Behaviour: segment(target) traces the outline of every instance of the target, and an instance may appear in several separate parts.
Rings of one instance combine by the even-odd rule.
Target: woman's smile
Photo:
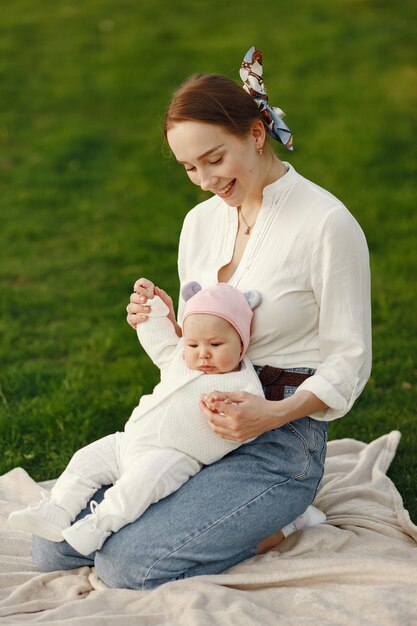
[[[231,182],[226,185],[223,189],[219,191],[215,191],[214,193],[222,198],[227,198],[234,194],[233,193],[235,188],[236,179],[233,179]]]

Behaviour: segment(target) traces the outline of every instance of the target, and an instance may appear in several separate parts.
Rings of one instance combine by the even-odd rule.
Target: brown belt
[[[286,386],[297,387],[308,378],[313,375],[308,373],[291,372],[280,368],[277,368],[267,365],[262,368],[258,374],[261,383],[264,388],[265,396],[267,400],[282,400],[284,397],[284,389]]]

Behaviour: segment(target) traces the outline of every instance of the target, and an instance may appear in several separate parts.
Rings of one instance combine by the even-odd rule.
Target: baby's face
[[[209,374],[219,374],[238,370],[241,358],[242,344],[240,337],[236,330],[225,319],[209,314],[192,314],[186,318],[183,327],[184,349],[184,356],[187,366],[194,370],[199,370]]]

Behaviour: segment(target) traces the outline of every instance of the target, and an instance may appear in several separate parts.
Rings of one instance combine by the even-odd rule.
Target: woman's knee
[[[60,544],[46,540],[34,535],[32,543],[32,557],[36,566],[42,571],[46,572],[59,570],[63,568],[63,556],[61,553],[59,548]]]
[[[154,577],[149,577],[149,571],[152,570],[152,565],[158,561],[159,557],[143,547],[141,548],[137,545],[128,553],[129,541],[121,545],[119,540],[123,537],[123,529],[108,539],[101,550],[96,553],[95,558],[95,570],[97,575],[107,586],[112,588],[141,589],[150,589],[175,578],[168,575],[159,580],[154,580]],[[118,546],[120,543],[120,550]]]
[[[95,554],[95,569],[98,577],[110,588],[152,589],[165,583],[187,577],[191,575],[196,562],[200,563],[200,551],[196,552],[197,547],[200,543],[198,533],[193,533],[191,526],[181,531],[174,532],[172,528],[164,527],[164,521],[168,519],[170,515],[154,515],[155,509],[159,509],[164,500],[149,509],[142,517],[111,535],[100,550]]]
[[[37,536],[33,536],[32,547],[32,557],[35,564],[42,572],[48,572],[73,569],[87,565],[92,565],[92,562],[87,558],[77,554],[73,550],[65,541],[59,542],[53,542]]]

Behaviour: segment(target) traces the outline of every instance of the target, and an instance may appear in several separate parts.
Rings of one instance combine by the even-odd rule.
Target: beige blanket
[[[398,492],[386,472],[395,454],[400,434],[394,431],[368,444],[349,439],[330,442],[323,482],[315,503],[327,514],[327,522],[320,526],[295,533],[282,543],[277,550],[248,560],[220,575],[206,576],[170,583],[152,591],[110,590],[96,578],[94,571],[86,567],[71,571],[43,574],[36,570],[30,559],[30,535],[9,529],[7,513],[38,498],[40,487],[19,467],[0,478],[0,624],[34,623],[53,625],[63,623],[67,626],[92,625],[216,626],[339,625],[411,626],[417,624],[417,527],[412,524]]]

